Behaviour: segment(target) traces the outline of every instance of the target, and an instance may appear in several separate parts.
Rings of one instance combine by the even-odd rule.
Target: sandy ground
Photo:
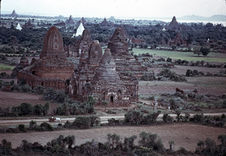
[[[139,84],[139,95],[148,95],[146,96],[153,95],[157,95],[165,93],[171,94],[175,93],[175,89],[178,88],[185,90],[189,90],[194,91],[192,90],[197,89],[200,94],[204,94],[219,95],[226,94],[226,78],[224,77],[192,77],[186,79],[189,81],[185,82],[163,81],[148,81],[150,82],[140,81]]]
[[[139,135],[143,131],[159,135],[162,140],[166,148],[170,148],[168,142],[172,140],[175,142],[175,150],[181,147],[194,151],[199,140],[204,140],[208,137],[217,141],[217,137],[222,134],[226,134],[226,129],[224,128],[209,127],[201,125],[189,124],[172,124],[170,125],[146,126],[135,127],[131,126],[115,127],[108,127],[92,129],[82,130],[68,130],[48,132],[36,132],[26,133],[4,134],[0,134],[0,139],[6,139],[11,142],[14,148],[20,145],[22,140],[25,139],[30,142],[39,142],[44,145],[49,141],[56,138],[60,135],[68,136],[69,135],[74,135],[76,139],[76,145],[84,143],[93,139],[100,142],[105,142],[107,137],[105,137],[109,134],[115,133],[121,136],[122,138],[134,135]]]
[[[0,106],[1,108],[5,108],[15,106],[21,105],[19,104],[24,103],[29,103],[33,105],[40,104],[44,104],[48,102],[43,100],[42,99],[41,95],[37,95],[26,93],[10,92],[6,92],[0,91]],[[52,110],[56,108],[56,104],[54,104],[49,102],[50,106],[49,111],[52,112]]]
[[[218,72],[223,71],[226,69],[220,68],[211,68],[205,67],[189,66],[182,66],[176,65],[175,67],[170,70],[173,71],[180,75],[185,75],[187,70],[189,69],[192,70],[196,70],[200,72],[206,73],[209,72],[213,74],[220,73]]]

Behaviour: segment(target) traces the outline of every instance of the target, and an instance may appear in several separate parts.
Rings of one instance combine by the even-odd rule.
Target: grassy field
[[[6,65],[4,64],[0,64],[0,71],[7,70],[13,70],[14,66]]]
[[[169,57],[173,59],[180,59],[190,61],[203,61],[201,60],[208,62],[213,62],[226,63],[226,54],[218,53],[212,53],[214,52],[209,53],[209,55],[205,57],[201,56],[200,57],[194,54],[192,53],[194,52],[186,52],[168,51],[159,50],[141,49],[133,48],[132,52],[137,55],[139,54],[150,53],[148,54],[164,57]]]

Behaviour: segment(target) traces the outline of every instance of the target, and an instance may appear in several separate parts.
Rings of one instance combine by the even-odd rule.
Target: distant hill
[[[177,18],[180,20],[184,20],[197,21],[226,21],[226,15],[214,15],[210,17],[205,17],[193,15],[189,15],[191,16],[185,16]]]

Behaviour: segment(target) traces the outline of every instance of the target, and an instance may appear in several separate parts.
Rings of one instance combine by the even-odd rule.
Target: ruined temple
[[[92,42],[91,36],[88,30],[86,28],[83,32],[81,37],[77,43],[76,42],[75,49],[75,56],[80,57],[87,58],[88,56],[88,50]]]
[[[119,75],[116,70],[116,65],[111,55],[110,49],[107,48],[100,62],[100,64],[96,71],[96,73],[92,81],[91,82],[90,88],[91,92],[90,95],[96,99],[98,104],[102,104],[103,102],[107,102],[107,103],[115,106],[118,105],[125,105],[130,103],[130,95],[125,94],[128,93],[127,90],[119,76]]]
[[[97,101],[100,104],[104,102],[110,103],[112,106],[125,105],[129,104],[138,100],[138,79],[148,70],[140,64],[129,52],[128,48],[128,44],[126,34],[122,28],[117,28],[114,33],[103,56],[102,55],[102,49],[100,46],[98,41],[91,41],[90,35],[88,35],[88,30],[87,32],[83,31],[83,36],[80,41],[80,45],[78,48],[80,53],[80,57],[78,69],[76,69],[73,77],[71,81],[71,94],[76,98],[84,100],[89,96],[93,96]]]
[[[181,33],[177,33],[175,37],[169,40],[169,45],[172,46],[180,46],[187,45],[187,43],[180,34]]]
[[[19,71],[28,66],[29,66],[29,61],[26,56],[23,55],[20,59],[20,61],[18,65],[14,68],[11,75],[12,77],[16,77],[17,76]]]
[[[60,89],[65,90],[66,86],[65,84],[68,79],[69,81],[71,77],[74,70],[74,65],[68,61],[67,60],[65,54],[63,43],[63,40],[61,35],[57,28],[53,26],[53,27],[50,28],[45,37],[42,51],[40,55],[40,59],[33,61],[31,65],[26,67],[18,73],[18,80],[24,80],[32,87],[41,86],[48,87],[56,89]]]
[[[142,75],[146,72],[147,72],[147,68],[143,66],[129,53],[128,44],[128,40],[124,31],[122,28],[117,28],[114,33],[109,42],[108,47],[111,51],[112,55],[115,60],[116,64],[116,70],[120,73],[121,77],[125,77],[126,75],[132,77],[133,77],[139,80]]]
[[[89,90],[88,90],[87,86],[89,85],[93,78],[96,70],[99,65],[100,60],[102,57],[102,49],[98,41],[92,41],[92,43],[88,46],[90,47],[86,47],[87,51],[83,51],[83,55],[81,55],[79,62],[78,69],[75,69],[75,72],[71,82],[72,82],[73,89],[71,90],[73,91],[72,95],[75,97],[83,97],[84,99],[88,98],[85,96],[88,95]],[[88,55],[87,57],[85,56]]]

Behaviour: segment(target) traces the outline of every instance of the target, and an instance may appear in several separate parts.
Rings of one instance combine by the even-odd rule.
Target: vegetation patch
[[[5,64],[1,64],[0,62],[0,71],[7,70],[13,70],[14,68],[14,66],[7,65]]]

